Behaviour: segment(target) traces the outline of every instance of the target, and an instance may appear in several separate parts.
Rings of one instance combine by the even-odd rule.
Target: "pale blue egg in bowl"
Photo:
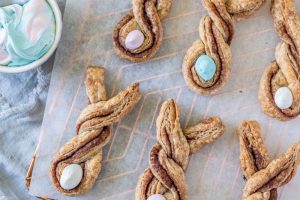
[[[27,71],[35,68],[43,64],[49,59],[56,49],[60,40],[62,32],[62,19],[61,12],[56,1],[57,0],[1,0],[0,3],[0,72],[11,73],[18,73]]]

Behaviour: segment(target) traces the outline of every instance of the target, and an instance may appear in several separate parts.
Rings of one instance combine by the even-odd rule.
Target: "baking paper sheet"
[[[272,18],[269,11],[270,1],[265,4],[260,10],[248,19],[236,23],[236,31],[231,48],[233,55],[232,77],[223,89],[213,96],[203,97],[191,92],[186,86],[181,73],[181,64],[186,51],[193,41],[199,38],[198,27],[201,16],[206,14],[200,0],[175,0],[169,16],[163,21],[164,33],[164,38],[162,46],[156,57],[145,63],[136,64],[121,60],[115,55],[112,46],[112,31],[114,26],[122,16],[126,14],[131,8],[131,0],[68,0],[66,6],[62,40],[57,51],[44,119],[36,155],[37,155],[30,188],[31,195],[60,199],[99,199],[103,200],[134,199],[134,190],[139,176],[148,165],[148,154],[155,141],[155,121],[162,102],[170,97],[176,99],[181,109],[181,123],[183,128],[192,125],[205,117],[217,115],[222,118],[226,126],[226,134],[213,143],[209,145],[190,157],[190,161],[186,174],[189,190],[189,200],[240,199],[244,182],[239,164],[239,148],[238,139],[234,131],[242,120],[255,119],[261,123],[262,133],[271,156],[273,158],[281,154],[291,145],[300,139],[299,123],[300,118],[285,123],[274,120],[266,116],[261,111],[257,100],[258,84],[264,68],[274,59],[274,49],[279,40],[272,26]],[[106,66],[106,83],[109,96],[115,95],[119,91],[134,82],[140,82],[143,96],[139,103],[130,114],[114,126],[114,134],[110,143],[104,147],[103,169],[94,187],[86,194],[80,197],[66,197],[57,193],[50,182],[48,168],[53,156],[63,144],[75,135],[75,122],[81,110],[85,107],[86,99],[84,83],[84,73],[88,65]],[[286,186],[279,189],[279,200],[300,199],[300,171],[293,180]],[[300,1],[297,1],[298,12],[300,10]]]

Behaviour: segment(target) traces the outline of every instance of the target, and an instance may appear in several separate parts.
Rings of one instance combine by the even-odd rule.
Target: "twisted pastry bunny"
[[[295,175],[300,162],[300,142],[297,143],[290,147],[286,153],[273,161],[269,162],[269,156],[260,133],[260,128],[258,122],[254,121],[250,121],[246,122],[243,122],[239,128],[238,131],[240,139],[240,149],[241,153],[240,158],[242,169],[245,177],[247,181],[243,191],[243,200],[277,200],[277,188],[282,186],[288,183]]]
[[[287,121],[299,115],[300,111],[300,78],[299,80],[300,71],[300,19],[296,13],[295,3],[294,0],[272,0],[272,13],[274,20],[274,25],[276,30],[282,41],[276,46],[275,56],[276,60],[270,65],[266,69],[260,81],[259,94],[259,101],[264,113],[272,117],[282,121]]]
[[[240,159],[242,171],[244,176],[245,180],[249,180],[251,176],[260,170],[266,168],[270,161],[269,154],[267,150],[263,140],[261,136],[259,123],[256,121],[246,121],[242,122],[237,131],[239,137],[240,143]],[[270,197],[265,200],[277,200],[277,189],[274,189],[263,195]]]
[[[231,70],[231,61],[232,57],[231,53],[230,46],[234,33],[234,29],[233,18],[240,19],[245,18],[255,12],[262,4],[265,0],[202,0],[204,7],[207,9],[209,16],[205,16],[201,19],[199,31],[200,35],[200,40],[195,41],[188,50],[184,58],[182,67],[184,78],[190,89],[201,95],[209,95],[214,93],[222,87],[229,78]]]
[[[221,120],[216,117],[207,119],[202,121],[196,125],[188,128],[182,131],[179,121],[179,109],[174,100],[170,99],[163,103],[161,110],[156,122],[157,130],[157,142],[153,147],[150,153],[150,158],[149,163],[150,167],[146,169],[139,179],[136,190],[136,200],[156,199],[163,200],[161,199],[174,200],[187,200],[187,186],[184,173],[187,167],[189,160],[189,155],[201,149],[203,146],[212,142],[224,133],[224,126]]]
[[[57,191],[65,195],[72,196],[76,196],[87,192],[93,185],[101,169],[102,151],[103,146],[107,144],[111,137],[111,125],[117,122],[131,111],[139,100],[140,99],[139,84],[134,84],[126,88],[114,97],[108,100],[107,101],[104,79],[104,68],[100,67],[89,67],[87,70],[86,81],[85,81],[89,104],[81,113],[77,121],[77,135],[64,145],[55,156],[50,167],[50,177]]]
[[[148,60],[154,56],[160,48],[162,40],[163,35],[163,31],[161,22],[168,14],[172,4],[172,0],[132,0],[133,10],[131,11],[120,20],[116,26],[113,33],[113,42],[115,51],[118,56],[124,59],[134,62],[142,62]]]

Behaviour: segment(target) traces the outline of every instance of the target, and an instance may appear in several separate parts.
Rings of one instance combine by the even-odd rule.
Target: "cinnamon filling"
[[[210,39],[206,39],[212,42],[209,45],[212,52],[211,53],[217,57],[220,62],[220,67],[217,67],[216,73],[215,74],[211,81],[206,82],[201,79],[199,78],[201,77],[197,76],[199,80],[200,81],[195,81],[194,79],[195,84],[200,86],[203,88],[213,88],[216,84],[220,78],[222,69],[223,67],[223,62],[220,57],[219,52],[219,48],[216,41],[215,34],[213,30],[213,22],[211,18],[209,18],[209,22],[205,23],[205,27],[206,27],[208,33],[205,35]],[[193,70],[195,71],[194,66],[193,64]]]
[[[134,19],[134,16],[133,11],[131,11],[124,17],[122,19],[116,27],[115,31],[114,29],[114,34],[113,39],[114,43],[119,50],[123,53],[131,57],[137,58],[141,58],[145,56],[157,43],[158,39],[158,34],[159,33],[151,31],[153,30],[152,25],[153,25],[146,11],[147,2],[144,2],[148,0],[144,0],[142,8],[142,11],[143,13],[141,17],[142,21],[146,26],[150,33],[152,38],[154,38],[149,47],[143,50],[142,52],[138,53],[134,53],[130,51],[123,46],[120,41],[120,32],[121,28],[125,25],[130,21]],[[155,0],[154,3],[156,6],[157,2],[157,1]]]
[[[254,170],[258,171],[264,168],[266,166],[263,166],[264,160],[264,159],[260,153],[260,152],[254,149],[251,149],[251,153],[254,159],[254,164],[256,169]]]
[[[66,162],[70,162],[71,164],[71,161],[77,158],[82,154],[90,149],[94,148],[95,147],[102,143],[107,137],[109,132],[109,127],[105,127],[99,131],[99,135],[91,139],[84,144],[73,153],[69,155],[68,156],[54,162],[52,170],[56,171],[58,164],[59,166],[59,163],[64,161]],[[77,187],[71,190],[63,190],[66,192],[71,192],[75,190],[80,184]],[[84,172],[84,163],[85,162],[81,163],[80,164]],[[55,175],[56,181],[58,184],[59,185],[58,177],[56,176]],[[56,172],[55,173],[52,174],[56,174]]]
[[[161,149],[162,149],[161,145],[158,144],[154,145],[150,153],[150,163],[151,167],[158,175],[162,180],[164,185],[168,188],[171,188],[174,184],[172,180],[167,173],[167,171],[160,165],[158,155]]]
[[[278,179],[279,178],[285,178],[287,177],[286,173],[287,174],[286,170],[288,169],[283,169],[283,170],[279,172],[272,178],[260,188],[255,191],[267,191],[274,188],[274,189],[278,187],[280,184],[281,183],[285,181],[286,180]]]
[[[101,123],[101,122],[98,121],[100,120],[105,121],[105,117],[107,117],[113,114],[114,112],[115,111],[111,111],[111,112],[97,116],[93,116],[84,120],[85,121],[79,122],[76,126],[77,134],[78,134],[91,127]]]
[[[226,43],[230,45],[233,37],[234,31],[232,23],[227,19],[226,19],[223,17],[218,9],[218,7],[214,4],[213,3],[214,11],[215,11],[214,13],[219,17],[217,18],[222,19],[222,22],[227,26],[223,27],[223,28],[227,30],[228,38],[224,38],[226,42]]]
[[[176,187],[176,186],[173,181],[169,176],[166,170],[160,165],[158,155],[161,149],[162,149],[161,145],[157,143],[157,144],[154,145],[150,153],[150,163],[151,167],[157,174],[161,179],[162,183],[169,189],[171,190],[172,187]],[[180,192],[177,188],[176,191],[178,194],[180,200],[181,198]],[[172,192],[176,192],[174,191],[172,190]]]

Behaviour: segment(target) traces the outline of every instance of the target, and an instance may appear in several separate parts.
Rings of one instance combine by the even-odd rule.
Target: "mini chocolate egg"
[[[291,107],[293,102],[293,96],[291,90],[287,87],[280,87],[275,93],[274,100],[278,108],[282,109],[286,109]]]
[[[134,30],[130,32],[129,32],[127,36],[126,35],[125,44],[126,48],[132,50],[139,48],[143,43],[144,41],[144,34],[139,30]]]
[[[215,64],[213,59],[210,57],[204,54],[202,54],[196,61],[195,65],[195,69],[198,76],[202,78],[204,81],[208,81],[212,79],[216,72],[216,64]]]
[[[156,194],[152,195],[148,198],[146,199],[149,200],[166,200],[163,195],[159,194]]]
[[[83,175],[83,171],[81,166],[77,164],[71,164],[69,165],[63,169],[60,179],[60,184],[63,189],[68,190],[75,188],[81,182]]]

